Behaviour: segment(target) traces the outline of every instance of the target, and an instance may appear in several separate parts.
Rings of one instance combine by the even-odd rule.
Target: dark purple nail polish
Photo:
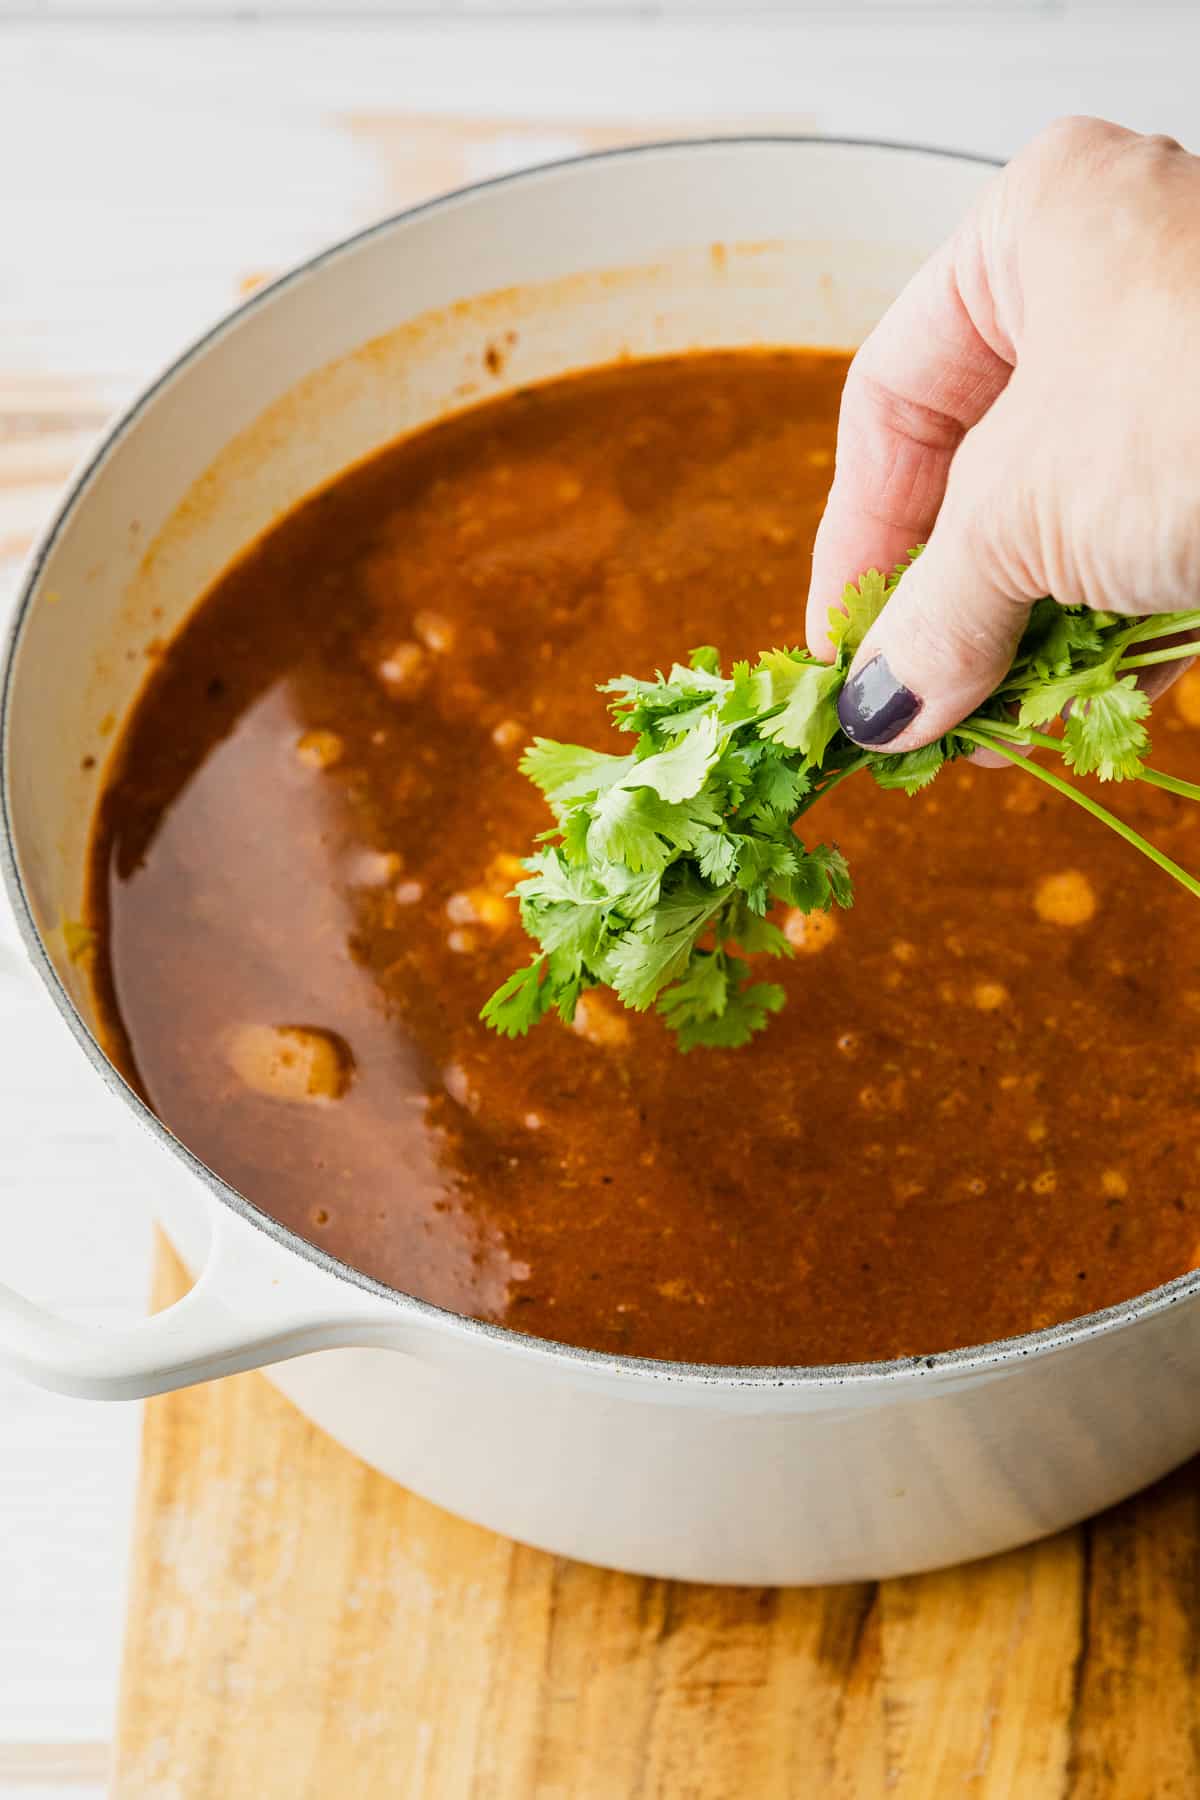
[[[867,749],[887,744],[914,719],[923,707],[923,700],[897,680],[881,653],[853,675],[843,688],[839,697],[837,710],[842,728],[853,741]]]

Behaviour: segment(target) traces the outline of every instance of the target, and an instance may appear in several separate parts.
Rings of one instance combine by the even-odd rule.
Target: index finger
[[[840,409],[835,477],[816,540],[807,612],[807,643],[816,654],[832,659],[826,620],[847,583],[872,566],[888,571],[929,534],[942,501],[951,459],[965,432],[982,417],[1006,385],[1015,356],[997,324],[978,213],[919,270],[857,353],[848,372]]]

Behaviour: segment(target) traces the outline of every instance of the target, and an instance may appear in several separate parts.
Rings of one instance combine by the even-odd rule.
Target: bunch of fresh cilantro
[[[880,786],[914,793],[932,781],[945,763],[987,746],[1088,809],[1200,897],[1200,883],[1069,781],[1021,753],[1049,748],[1077,774],[1144,781],[1199,799],[1200,787],[1146,768],[1148,699],[1136,684],[1137,668],[1196,653],[1193,643],[1138,650],[1145,641],[1200,629],[1200,610],[1132,620],[1042,600],[1035,606],[1007,677],[975,714],[938,742],[905,755],[863,752],[840,729],[835,705],[851,660],[909,562],[886,577],[873,569],[848,588],[829,623],[837,661],[824,665],[802,650],[773,650],[722,675],[717,650],[705,646],[651,682],[623,676],[607,684],[615,726],[635,740],[624,756],[537,738],[522,760],[521,769],[543,792],[557,821],[525,863],[528,875],[516,888],[523,925],[540,950],[489,998],[480,1016],[501,1033],[520,1036],[552,1008],[568,1023],[585,988],[605,985],[636,1011],[656,1005],[682,1048],[742,1046],[785,1002],[781,986],[753,979],[747,957],[792,954],[788,938],[768,914],[775,903],[805,912],[853,901],[848,866],[836,847],[803,842],[796,825],[839,781],[867,769]],[[1061,738],[1037,729],[1068,713]]]

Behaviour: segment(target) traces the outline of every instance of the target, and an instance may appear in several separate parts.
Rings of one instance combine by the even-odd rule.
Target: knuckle
[[[1170,252],[1171,232],[1163,227],[1172,216],[1178,216],[1174,203],[1181,175],[1196,168],[1195,160],[1170,136],[1157,134],[1135,139],[1122,161],[1119,172],[1122,189],[1123,214],[1127,230],[1137,233],[1146,246],[1146,253],[1157,259]],[[1195,193],[1189,188],[1184,224],[1189,238],[1195,203]]]
[[[1053,122],[1036,135],[1009,166],[1009,197],[1019,213],[1030,212],[1036,217],[1074,216],[1080,200],[1100,184],[1109,185],[1130,167],[1130,159],[1144,139],[1123,127],[1083,115],[1068,115]]]
[[[962,427],[952,415],[907,396],[872,372],[868,365],[864,364],[856,370],[853,364],[848,382],[853,378],[855,399],[888,435],[926,448],[940,451],[953,448],[962,435]]]
[[[1150,133],[1138,140],[1139,145],[1144,151],[1154,155],[1172,157],[1177,154],[1187,154],[1178,140],[1168,134],[1160,133]]]
[[[1065,453],[1062,463],[1035,491],[1032,532],[1045,589],[1065,604],[1081,604],[1121,614],[1151,612],[1188,604],[1200,581],[1200,535],[1194,529],[1194,506],[1165,481],[1131,479],[1128,463],[1106,460],[1090,469],[1085,480],[1072,473]]]
[[[1160,228],[1159,213],[1183,170],[1197,163],[1173,138],[1165,134],[1141,134],[1099,119],[1073,115],[1058,119],[1038,133],[1013,160],[1006,171],[1003,201],[1011,228],[1018,229],[1033,219],[1052,229],[1056,243],[1064,226],[1076,240],[1089,237],[1098,249],[1108,243],[1123,260],[1130,254],[1127,238],[1144,245]]]
[[[1123,144],[1135,141],[1136,134],[1112,123],[1089,115],[1069,114],[1060,116],[1037,133],[1017,159],[1040,164],[1091,158],[1111,151]]]

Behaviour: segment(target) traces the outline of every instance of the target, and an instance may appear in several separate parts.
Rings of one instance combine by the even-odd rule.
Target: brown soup
[[[660,1022],[590,994],[575,1029],[548,1022],[514,1045],[477,1023],[480,1002],[528,951],[508,889],[547,812],[516,766],[533,733],[603,744],[608,716],[592,682],[664,664],[701,641],[740,657],[800,636],[811,543],[827,486],[844,357],[831,353],[734,353],[616,367],[507,397],[422,432],[347,474],[275,526],[219,581],[160,660],[123,736],[97,821],[91,906],[100,941],[95,972],[114,1058],[177,1136],[260,1207],[353,1266],[444,1307],[598,1350],[709,1362],[798,1364],[925,1353],[1019,1332],[1104,1306],[1184,1272],[1198,1260],[1195,1026],[1200,1016],[1196,905],[1101,827],[1023,778],[956,767],[914,801],[856,778],[808,822],[849,854],[859,897],[851,914],[787,921],[799,953],[780,970],[789,1006],[749,1048],[680,1056]],[[1194,776],[1200,688],[1190,677],[1157,709],[1156,761]],[[1144,790],[1116,801],[1185,864],[1197,861],[1196,809]]]

